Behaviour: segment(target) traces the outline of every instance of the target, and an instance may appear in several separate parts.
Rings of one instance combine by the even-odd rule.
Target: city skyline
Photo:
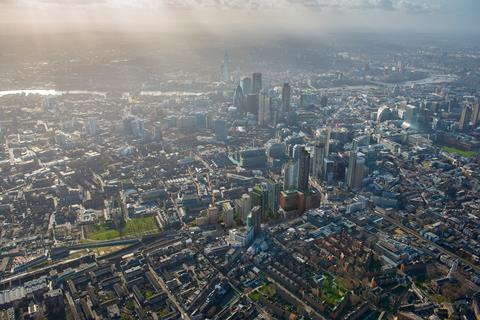
[[[480,320],[480,55],[479,0],[0,0],[0,320],[448,320]]]

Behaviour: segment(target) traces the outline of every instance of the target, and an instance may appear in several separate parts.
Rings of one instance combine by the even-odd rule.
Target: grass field
[[[444,146],[440,149],[443,151],[450,153],[459,155],[465,157],[474,157],[476,156],[476,152],[470,151],[466,151],[450,147]]]
[[[92,227],[91,231],[88,232],[88,239],[90,240],[103,241],[116,239],[120,238],[120,233],[118,230],[112,229],[107,227],[106,224],[100,224]]]
[[[268,284],[265,284],[250,293],[249,295],[252,300],[257,302],[260,298],[262,295],[268,298],[272,298],[276,293],[276,285],[272,283]]]
[[[328,276],[321,282],[321,299],[327,303],[333,306],[337,305],[345,296],[347,294],[348,290],[341,284],[335,279],[329,276]]]
[[[131,219],[127,221],[125,225],[121,230],[117,230],[113,228],[109,228],[106,224],[101,224],[93,226],[91,230],[88,233],[87,237],[89,240],[102,241],[118,239],[124,237],[130,237],[141,236],[146,234],[155,232],[158,230],[155,221],[153,217],[149,216],[147,217],[143,217]]]
[[[259,291],[255,291],[251,292],[249,296],[250,296],[250,297],[253,301],[258,302],[259,300],[261,295]]]
[[[122,236],[138,236],[143,235],[149,233],[155,232],[158,230],[155,222],[154,217],[149,216],[145,217],[141,217],[128,220],[123,230]]]

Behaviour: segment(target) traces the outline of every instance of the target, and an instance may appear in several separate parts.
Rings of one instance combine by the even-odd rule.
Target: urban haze
[[[471,0],[0,0],[0,320],[215,319],[452,320],[480,320],[480,1]]]

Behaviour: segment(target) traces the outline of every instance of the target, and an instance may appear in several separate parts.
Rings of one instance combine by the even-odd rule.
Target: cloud
[[[400,0],[399,2],[398,0],[398,5],[402,10],[414,13],[426,13],[432,11],[433,9],[432,7],[424,3],[420,3],[404,0]]]
[[[316,2],[316,6],[322,8],[332,8],[340,10],[373,10],[394,11],[398,11],[412,13],[426,13],[432,11],[433,7],[429,1],[425,0],[312,0],[308,2]]]
[[[389,32],[394,31],[406,32],[439,33],[443,34],[465,32],[479,34],[477,15],[480,9],[480,0],[291,0],[0,0],[0,33],[19,32],[20,28],[29,32],[76,30],[119,30],[123,32],[160,30],[164,32],[190,32],[190,30],[206,30],[211,33],[233,33],[248,36],[260,33],[269,34],[326,34],[330,32],[343,31]]]
[[[184,8],[206,8],[229,9],[256,10],[295,9],[305,9],[320,10],[324,9],[345,10],[369,10],[400,11],[421,13],[425,13],[431,10],[430,3],[434,0],[0,0],[0,5],[34,6],[38,7],[51,5],[58,6],[92,6],[96,5],[114,7],[132,7],[155,8],[169,7]]]

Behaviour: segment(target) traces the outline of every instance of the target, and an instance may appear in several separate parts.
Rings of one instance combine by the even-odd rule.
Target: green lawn
[[[249,296],[250,296],[250,297],[253,301],[258,302],[260,298],[260,294],[261,296],[260,292],[256,291],[252,291],[254,292],[251,292]]]
[[[120,234],[118,230],[112,229],[107,227],[106,224],[99,224],[94,226],[93,226],[92,230],[88,232],[88,238],[89,240],[102,241],[111,240],[115,239],[120,238]]]
[[[162,319],[168,315],[169,313],[170,315],[170,313],[169,309],[165,308],[161,309],[158,313],[158,314],[160,317]]]
[[[148,217],[143,217],[131,219],[127,221],[122,233],[123,236],[138,236],[143,235],[147,233],[152,233],[158,230],[157,226],[153,217],[147,216]]]
[[[335,279],[329,276],[328,276],[321,282],[321,299],[327,303],[333,306],[337,305],[340,301],[344,298],[348,291],[341,283]]]
[[[158,230],[155,221],[153,217],[147,216],[148,217],[143,217],[131,219],[128,220],[123,228],[119,230],[113,228],[109,228],[106,224],[100,224],[93,226],[89,232],[87,237],[89,240],[102,241],[118,239],[122,237],[128,237],[141,236],[146,234],[155,232]]]
[[[144,290],[143,294],[146,299],[150,298],[151,297],[155,294],[152,290],[148,289],[147,289],[145,290]]]
[[[273,283],[269,283],[271,284],[264,284],[259,290],[263,295],[268,297],[270,298],[276,295],[277,286]]]
[[[268,298],[272,298],[276,293],[276,285],[272,283],[268,284],[265,284],[251,292],[249,295],[252,300],[257,302],[260,298],[262,295]]]
[[[466,151],[450,147],[444,146],[440,149],[443,151],[450,153],[459,155],[465,157],[474,157],[476,156],[476,152],[470,151]]]

